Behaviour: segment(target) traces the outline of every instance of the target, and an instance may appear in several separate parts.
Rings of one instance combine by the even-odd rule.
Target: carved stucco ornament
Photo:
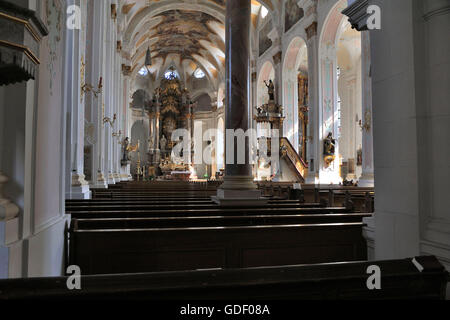
[[[0,0],[0,85],[7,85],[29,80],[35,78],[37,66],[40,64],[39,57],[39,45],[43,37],[48,35],[48,29],[44,24],[36,15],[34,11],[21,7],[10,2]]]

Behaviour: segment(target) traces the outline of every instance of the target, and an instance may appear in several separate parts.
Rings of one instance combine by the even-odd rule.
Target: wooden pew
[[[424,269],[420,272],[410,259],[369,262],[355,262],[332,264],[309,265],[222,270],[173,272],[138,274],[89,276],[83,275],[81,278],[82,290],[67,290],[67,277],[0,280],[0,300],[27,299],[40,300],[44,299],[63,300],[91,299],[89,300],[116,299],[121,301],[134,299],[155,301],[166,300],[182,300],[186,301],[211,300],[247,301],[252,300],[351,300],[436,299],[445,299],[445,289],[449,280],[448,273],[435,257],[415,257]],[[368,278],[367,267],[376,264],[382,271],[381,276],[382,290],[368,290],[366,283]]]
[[[122,207],[127,210],[138,210],[142,211],[155,210],[193,210],[220,209],[217,205],[212,202],[188,202],[186,203],[182,202],[180,203],[158,203],[130,204],[108,203],[106,204],[94,203],[72,204],[66,205],[66,213],[69,214],[81,211],[116,211]],[[324,208],[319,205],[314,204],[301,206],[296,202],[286,202],[282,203],[270,203],[260,207],[256,206],[252,208],[260,208],[264,210],[269,209],[302,208]],[[239,207],[234,207],[237,209],[242,209]]]
[[[169,206],[163,208],[139,210],[140,209],[129,209],[126,207],[122,207],[111,208],[111,210],[91,210],[89,209],[80,211],[74,210],[70,213],[73,218],[83,219],[92,218],[136,218],[178,216],[186,217],[191,216],[219,216],[248,215],[270,215],[303,214],[319,214],[342,213],[348,213],[347,209],[342,207],[330,208],[315,207],[309,208],[288,207],[288,208],[275,207],[271,208],[220,208],[216,207],[203,209],[198,207],[194,208],[189,208],[177,206],[173,207]]]
[[[233,216],[199,216],[179,217],[175,216],[142,218],[109,218],[95,219],[91,218],[87,219],[72,219],[71,228],[80,230],[129,229],[164,228],[214,227],[219,226],[227,227],[234,226],[243,226],[305,224],[337,223],[362,222],[364,218],[372,217],[366,213],[346,213],[344,214],[317,214],[313,215],[309,214],[297,215],[273,215]]]
[[[267,225],[226,227],[221,226],[211,227],[122,229],[85,230],[74,227],[70,232],[70,264],[79,265],[85,274],[127,273],[215,268],[241,268],[263,266],[366,260],[367,256],[366,243],[362,236],[363,223],[340,223],[336,224]]]

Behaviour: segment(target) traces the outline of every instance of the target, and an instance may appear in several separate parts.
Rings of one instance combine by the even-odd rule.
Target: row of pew
[[[200,195],[194,196],[156,196],[153,190],[140,190],[135,193],[128,191],[130,198],[79,200],[67,200],[65,211],[73,217],[69,232],[70,264],[80,265],[84,274],[95,274],[172,271],[207,269],[229,269],[345,261],[358,261],[367,259],[366,245],[362,235],[363,219],[372,215],[368,213],[350,212],[344,207],[325,207],[318,203],[301,203],[297,200],[286,200],[272,199],[262,207],[242,207],[220,208],[211,199]]]
[[[39,279],[21,279],[0,281],[0,299],[121,299],[191,300],[306,299],[444,299],[449,274],[434,256],[400,260],[367,262],[367,246],[363,235],[364,219],[373,216],[373,189],[355,188],[318,188],[314,186],[305,186],[300,190],[286,184],[258,184],[259,188],[268,199],[268,205],[252,207],[220,207],[213,203],[210,196],[215,194],[220,182],[141,182],[121,183],[102,190],[93,190],[92,200],[66,200],[66,212],[72,219],[67,231],[68,265],[80,266],[82,290],[66,290],[67,277]],[[381,269],[382,290],[368,290],[368,268],[374,264]]]

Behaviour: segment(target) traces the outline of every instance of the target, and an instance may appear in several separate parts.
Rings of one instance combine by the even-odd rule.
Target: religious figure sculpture
[[[324,140],[324,159],[326,164],[329,165],[334,161],[335,157],[335,144],[336,142],[331,132],[330,132],[326,138]]]
[[[127,136],[122,143],[122,153],[123,155],[121,160],[125,162],[130,160],[130,154],[129,156],[130,148],[130,144],[129,139]]]
[[[257,115],[260,115],[264,113],[265,111],[263,107],[256,107]]]
[[[324,141],[324,154],[327,155],[335,155],[335,140],[333,137],[331,132],[330,132],[327,137]]]
[[[160,146],[162,151],[165,151],[166,150],[167,140],[164,134],[163,134],[160,141]]]
[[[273,101],[275,100],[274,97],[275,89],[274,84],[272,80],[271,81],[270,79],[268,84],[266,80],[264,82],[267,88],[268,88],[269,100],[269,101]]]

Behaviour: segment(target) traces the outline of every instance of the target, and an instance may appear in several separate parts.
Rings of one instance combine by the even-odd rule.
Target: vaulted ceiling
[[[124,33],[123,40],[124,48],[128,53],[134,71],[140,70],[144,63],[146,50],[149,46],[152,53],[153,65],[151,69],[152,74],[157,77],[169,66],[173,65],[191,72],[199,67],[204,70],[210,79],[224,78],[225,68],[225,0],[124,0],[121,4],[121,11],[124,16]],[[277,2],[279,0],[252,0],[252,20],[254,25],[263,3],[269,10],[273,9],[272,1]]]

